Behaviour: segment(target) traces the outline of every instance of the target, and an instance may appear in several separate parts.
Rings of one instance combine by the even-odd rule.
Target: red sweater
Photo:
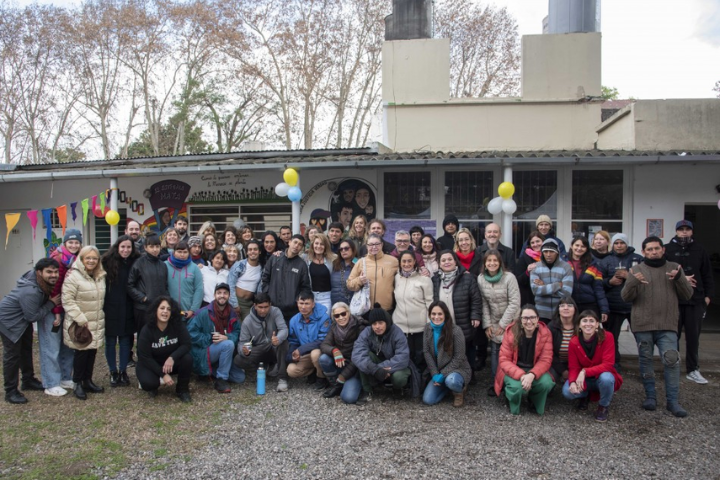
[[[585,378],[597,378],[603,373],[607,372],[612,373],[615,379],[614,391],[618,391],[624,381],[614,367],[615,359],[615,342],[612,334],[606,331],[604,341],[596,346],[595,354],[592,359],[588,358],[581,344],[581,340],[576,335],[571,339],[568,349],[568,382],[572,383],[576,380],[581,370],[584,368],[586,373]],[[599,399],[599,392],[595,391],[590,393],[590,401],[596,401]]]

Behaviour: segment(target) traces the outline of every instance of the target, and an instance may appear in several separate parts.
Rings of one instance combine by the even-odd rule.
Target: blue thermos
[[[256,391],[257,395],[265,395],[265,390],[266,372],[263,363],[260,363],[257,372],[257,386]]]

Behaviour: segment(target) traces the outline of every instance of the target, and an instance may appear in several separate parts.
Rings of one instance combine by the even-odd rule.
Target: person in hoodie
[[[271,305],[271,299],[267,293],[259,293],[253,297],[253,305],[242,323],[238,344],[238,354],[234,359],[234,364],[244,370],[257,370],[260,363],[272,367],[268,372],[269,376],[278,376],[277,392],[287,392],[288,388],[287,362],[286,357],[288,350],[288,329],[280,309]]]
[[[696,242],[693,237],[693,223],[687,220],[682,220],[676,223],[676,235],[665,247],[665,253],[666,259],[680,264],[693,288],[693,296],[688,300],[680,300],[679,304],[680,312],[678,327],[678,349],[681,334],[684,327],[686,343],[686,378],[698,384],[707,384],[708,382],[701,374],[699,368],[699,340],[702,322],[705,317],[708,306],[715,293],[714,288],[713,271],[708,254],[705,249]]]
[[[410,353],[407,341],[402,331],[398,326],[393,324],[392,316],[376,302],[368,314],[371,327],[363,330],[353,345],[352,358],[359,371],[363,389],[356,399],[349,398],[346,403],[354,403],[358,405],[364,405],[371,400],[374,388],[387,382],[391,382],[394,392],[399,393],[408,385],[413,374],[411,368]]]
[[[202,274],[197,266],[191,260],[188,246],[186,242],[179,242],[166,261],[168,291],[171,297],[178,302],[186,319],[190,319],[201,307],[204,290],[204,286]]]
[[[215,377],[214,386],[218,393],[230,393],[231,389],[227,381],[238,384],[244,383],[245,375],[243,370],[233,364],[233,356],[237,346],[240,332],[240,322],[233,308],[229,303],[230,289],[228,283],[218,283],[214,289],[214,298],[212,302],[199,310],[193,318],[189,320],[187,327],[192,343],[191,352],[193,359],[193,371],[196,375],[204,377],[211,376]]]
[[[535,298],[535,305],[539,313],[541,321],[546,325],[551,321],[555,308],[563,296],[568,295],[572,297],[574,280],[572,267],[566,262],[560,259],[560,252],[557,240],[548,237],[543,243],[541,249],[542,257],[537,267],[531,272],[530,281],[531,288]]]
[[[300,256],[305,245],[305,240],[302,235],[296,234],[291,238],[290,243],[283,255],[276,256],[274,255],[269,258],[262,272],[260,291],[268,293],[274,305],[281,310],[285,319],[290,319],[298,313],[297,301],[298,295],[311,292],[311,287],[307,264]]]
[[[448,214],[444,219],[442,223],[444,234],[436,239],[440,251],[441,250],[453,250],[455,243],[455,235],[459,229],[459,219],[453,214]]]
[[[324,390],[329,384],[321,367],[319,361],[321,353],[320,346],[330,329],[331,320],[327,309],[322,305],[315,302],[313,292],[305,291],[298,294],[297,305],[299,313],[292,317],[289,323],[288,352],[286,358],[288,362],[287,371],[289,377],[296,378],[308,377],[308,383],[315,384],[315,390]]]
[[[161,249],[161,240],[156,234],[145,238],[145,252],[132,266],[128,280],[128,292],[134,303],[135,330],[139,334],[146,322],[146,313],[148,306],[158,297],[168,295],[168,275],[167,268],[159,256]]]
[[[615,369],[619,367],[620,362],[619,343],[619,337],[622,325],[625,320],[631,321],[632,303],[623,301],[621,293],[629,274],[630,269],[643,261],[643,257],[635,252],[634,248],[629,245],[628,236],[622,233],[618,233],[612,237],[612,253],[599,262],[599,267],[603,277],[603,284],[610,311],[607,322],[603,325],[604,329],[610,332],[615,340]]]
[[[0,301],[0,336],[3,346],[3,366],[5,401],[14,404],[27,404],[27,398],[18,390],[19,382],[19,372],[22,373],[22,390],[43,390],[43,384],[35,378],[32,354],[33,330],[32,323],[40,321],[48,317],[53,317],[52,309],[61,303],[60,294],[51,294],[59,277],[59,264],[55,259],[43,258],[35,264],[34,270],[29,271],[19,278],[16,287]],[[58,396],[68,393],[59,385],[53,385],[48,388],[57,388],[63,391],[53,395]]]

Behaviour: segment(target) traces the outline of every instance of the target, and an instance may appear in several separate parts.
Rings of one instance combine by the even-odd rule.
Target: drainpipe
[[[502,215],[502,235],[501,242],[508,247],[512,247],[512,214],[508,214],[503,212]],[[503,181],[512,183],[513,177],[513,173],[512,166],[504,166],[504,177]]]
[[[117,177],[110,178],[110,209],[116,212],[118,211],[118,181]],[[110,231],[111,245],[117,241],[118,237],[118,224],[110,226]]]

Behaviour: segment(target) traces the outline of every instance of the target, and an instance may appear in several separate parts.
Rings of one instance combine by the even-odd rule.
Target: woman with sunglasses
[[[349,305],[352,299],[353,293],[347,288],[347,280],[357,260],[357,249],[355,243],[351,240],[347,239],[341,241],[338,250],[338,254],[334,260],[332,266],[333,268],[331,276],[331,301],[334,306],[337,302],[342,302]]]

